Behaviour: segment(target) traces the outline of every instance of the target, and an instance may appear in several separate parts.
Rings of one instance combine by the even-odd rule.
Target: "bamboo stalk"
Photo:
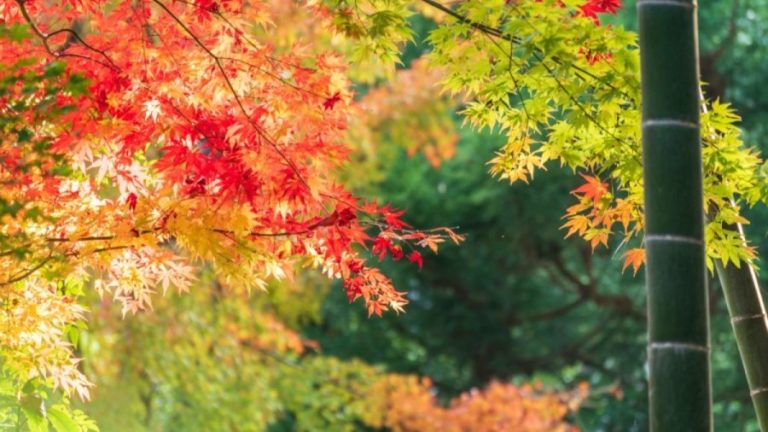
[[[722,261],[716,260],[715,265],[717,274],[723,289],[730,318],[750,390],[750,394],[760,427],[762,431],[768,430],[768,319],[757,279],[753,267],[748,263],[741,263],[740,267],[730,264],[723,266]],[[740,224],[729,228],[738,231],[744,241],[743,229]]]
[[[647,256],[646,277],[648,300],[649,333],[648,352],[649,374],[650,429],[655,432],[712,431],[708,301],[705,263],[703,195],[699,111],[699,100],[697,28],[695,3],[691,0],[640,0],[638,4],[643,108],[643,144],[646,236],[645,243]]]
[[[732,327],[747,380],[751,398],[761,431],[768,431],[768,360],[768,318],[757,278],[753,266],[746,261],[737,268],[733,263],[724,266],[720,260],[715,260],[715,267],[724,295]],[[737,223],[724,228],[737,232],[745,247],[746,241],[742,224]],[[709,107],[702,102],[702,110],[706,113]],[[704,102],[704,95],[700,88],[699,94],[700,100]]]

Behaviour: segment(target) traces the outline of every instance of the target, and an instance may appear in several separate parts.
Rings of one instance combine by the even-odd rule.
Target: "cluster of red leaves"
[[[227,0],[54,1],[32,0],[0,0],[0,23],[29,26],[32,37],[22,43],[0,42],[0,62],[7,63],[32,55],[42,60],[28,66],[29,70],[41,69],[53,60],[65,60],[68,74],[82,74],[89,80],[88,95],[78,100],[78,109],[67,113],[57,125],[52,149],[89,180],[67,197],[86,208],[98,199],[93,226],[82,220],[65,217],[49,230],[60,244],[68,243],[65,256],[82,256],[81,238],[110,240],[109,248],[133,246],[114,246],[121,236],[155,236],[158,248],[163,240],[184,235],[189,239],[179,245],[195,245],[188,227],[195,226],[204,238],[214,232],[228,248],[258,252],[259,260],[227,256],[235,264],[248,261],[253,268],[242,270],[259,272],[267,261],[289,268],[298,258],[320,267],[330,276],[343,278],[351,299],[363,298],[371,315],[390,309],[400,310],[406,301],[383,274],[365,264],[360,251],[377,246],[378,239],[388,239],[387,251],[395,259],[402,258],[404,245],[433,248],[448,234],[454,242],[460,239],[449,230],[426,233],[408,230],[399,212],[373,204],[364,204],[335,182],[335,174],[348,155],[344,136],[352,98],[343,59],[334,52],[308,53],[302,46],[312,41],[298,40],[292,50],[277,50],[265,35],[269,28],[271,2]],[[227,225],[211,225],[245,209],[248,228],[237,232]],[[47,188],[47,201],[54,202],[63,198],[61,188]],[[310,5],[319,21],[328,16],[320,5]],[[422,255],[414,249],[407,258],[421,267]],[[190,255],[203,258],[207,251],[191,250]],[[101,192],[117,190],[116,198]],[[146,264],[136,258],[139,269]]]
[[[17,64],[8,66],[2,75],[3,79],[14,84],[4,86],[0,96],[0,114],[3,118],[0,140],[0,181],[3,186],[0,192],[0,199],[4,210],[8,207],[18,207],[18,211],[14,216],[14,223],[6,213],[3,224],[8,231],[1,233],[10,237],[17,235],[19,225],[34,207],[26,204],[45,196],[60,195],[61,180],[55,172],[63,167],[62,162],[46,148],[52,137],[43,125],[56,120],[63,110],[70,109],[75,105],[77,99],[70,94],[60,93],[54,95],[50,94],[50,89],[64,86],[67,77],[54,77],[49,74],[50,70],[40,70],[37,79],[32,83],[22,77],[30,75],[27,66],[29,59],[22,58]]]
[[[597,26],[600,24],[598,14],[614,14],[622,7],[621,0],[589,0],[579,8],[581,15],[591,18]]]
[[[393,243],[390,239],[383,235],[379,235],[374,240],[372,249],[372,253],[378,256],[379,260],[382,260],[389,254],[394,261],[400,261],[405,255],[405,253],[402,246]],[[418,265],[420,269],[423,267],[423,257],[417,250],[413,250],[408,255],[407,260]]]
[[[448,239],[457,244],[465,239],[448,228],[439,228],[426,231],[420,231],[410,230],[406,224],[399,219],[403,212],[392,212],[388,207],[384,207],[384,220],[387,225],[396,229],[382,229],[376,237],[372,239],[371,253],[381,261],[388,256],[394,261],[399,261],[405,258],[410,262],[416,264],[421,269],[424,263],[422,254],[416,248],[428,248],[434,252],[438,251],[438,245]],[[344,286],[349,300],[353,301],[361,297],[366,300],[369,314],[382,315],[381,302],[370,302],[369,297],[378,298],[383,295],[378,289],[384,276],[376,269],[365,267],[361,261],[353,261],[349,267],[352,277],[345,278]],[[389,307],[399,312],[406,299],[401,296],[393,299]],[[395,292],[400,296],[404,293]],[[406,248],[411,250],[406,253]]]
[[[598,14],[611,14],[615,15],[622,6],[621,0],[588,0],[578,8],[578,15],[590,18],[593,20],[596,25],[600,25]],[[518,2],[515,0],[505,0],[505,5],[512,5]],[[557,3],[560,7],[565,7],[565,4],[558,0]],[[538,3],[544,0],[536,0]]]
[[[474,390],[464,393],[452,401],[447,408],[440,405],[436,399],[428,379],[420,379],[414,376],[389,375],[376,383],[370,393],[371,405],[380,408],[374,409],[367,423],[374,427],[385,427],[393,431],[410,432],[457,432],[464,431],[497,432],[508,431],[531,432],[546,431],[575,432],[579,429],[569,424],[564,418],[579,407],[588,395],[589,387],[585,382],[572,391],[559,393],[543,391],[541,384],[517,386],[492,381],[484,390]]]
[[[622,5],[620,0],[589,0],[579,8],[579,13],[580,15],[591,19],[595,25],[600,25],[598,14],[611,14],[615,15]],[[590,65],[606,60],[610,60],[612,54],[596,52],[588,48],[582,48],[582,53],[587,59]]]

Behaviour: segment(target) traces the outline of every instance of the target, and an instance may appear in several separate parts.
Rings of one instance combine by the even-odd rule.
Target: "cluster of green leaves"
[[[462,94],[470,100],[462,113],[467,121],[477,128],[489,127],[503,131],[509,140],[492,160],[491,173],[503,179],[528,182],[549,160],[607,182],[605,191],[599,195],[575,194],[580,202],[568,209],[566,226],[595,246],[607,243],[614,233],[622,237],[622,245],[638,243],[643,229],[642,160],[640,149],[640,113],[639,60],[636,34],[619,26],[601,26],[579,12],[585,1],[522,1],[518,2],[470,0],[461,3],[454,9],[442,8],[450,17],[429,35],[432,52],[429,60],[448,71],[442,87],[448,92]],[[705,197],[709,221],[707,226],[708,266],[713,269],[713,258],[737,264],[754,259],[754,252],[741,241],[731,225],[744,221],[740,208],[768,200],[768,184],[764,181],[762,161],[754,151],[744,148],[736,123],[739,118],[727,104],[713,101],[702,117],[702,135],[704,147]],[[385,22],[370,38],[403,32],[401,23]],[[398,6],[404,15],[416,2],[386,2],[388,11]],[[345,12],[354,15],[363,9],[346,7]]]
[[[99,429],[94,420],[90,418],[81,410],[72,408],[70,400],[51,390],[47,384],[38,380],[29,380],[19,392],[14,383],[14,379],[4,372],[0,372],[0,430],[27,430],[31,432],[46,432],[50,431],[61,432],[98,432]]]
[[[550,159],[577,171],[586,172],[607,179],[611,188],[599,197],[579,196],[581,204],[570,208],[567,217],[580,235],[594,244],[605,243],[618,224],[626,242],[642,233],[642,180],[640,142],[639,62],[635,34],[615,26],[600,26],[577,12],[582,1],[566,2],[562,8],[558,2],[519,2],[513,8],[491,2],[467,1],[458,10],[472,21],[443,26],[429,37],[435,48],[432,59],[450,70],[444,86],[452,91],[469,92],[474,99],[464,112],[469,122],[478,127],[500,127],[510,140],[493,161],[492,172],[502,178],[526,181]],[[728,225],[746,221],[739,215],[739,205],[752,205],[766,199],[766,184],[760,175],[763,164],[754,151],[743,148],[736,122],[739,118],[728,105],[714,101],[702,119],[704,151],[705,198],[710,220],[707,227],[708,265],[712,269],[712,258],[737,263],[755,257]],[[457,53],[479,59],[473,69],[455,60]],[[458,32],[462,38],[449,37]]]
[[[368,70],[372,73],[357,76],[365,81],[372,80],[378,77],[376,71],[382,70],[389,75],[394,71],[394,65],[399,62],[401,46],[412,39],[412,34],[407,18],[413,14],[401,0],[323,0],[324,4],[335,11],[333,23],[337,31],[356,42],[351,49],[350,60],[357,65],[356,70]]]

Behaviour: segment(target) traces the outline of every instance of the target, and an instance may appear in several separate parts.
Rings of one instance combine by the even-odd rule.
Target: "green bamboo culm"
[[[732,325],[749,386],[754,408],[762,431],[768,431],[768,320],[759,285],[753,267],[748,263],[742,263],[738,268],[732,263],[725,266],[719,261],[715,261],[716,269],[725,297]],[[743,239],[743,230],[740,224],[729,228],[739,231]]]
[[[638,11],[641,66],[643,155],[645,214],[646,280],[648,296],[649,337],[648,348],[650,427],[651,432],[712,431],[708,300],[705,261],[703,196],[699,109],[699,84],[696,6],[692,0],[638,0]]]

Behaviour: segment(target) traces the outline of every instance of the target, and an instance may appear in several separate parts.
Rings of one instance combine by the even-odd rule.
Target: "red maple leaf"
[[[132,212],[135,210],[137,203],[137,196],[135,193],[131,193],[127,196],[126,201],[126,203],[128,207]]]
[[[372,250],[373,255],[378,255],[379,260],[383,260],[386,256],[387,252],[392,246],[391,241],[385,237],[377,236],[374,240]]]
[[[328,110],[332,110],[337,103],[341,101],[341,96],[339,92],[335,92],[331,97],[325,99],[323,103],[323,105],[324,109]]]
[[[410,255],[409,253],[408,259],[409,261],[417,264],[420,270],[423,268],[423,258],[421,254],[417,251],[412,251]]]
[[[600,24],[597,14],[600,13],[604,13],[615,14],[617,10],[621,7],[621,2],[618,0],[590,0],[580,7],[580,11],[583,16],[591,18],[596,25]]]
[[[389,250],[393,260],[398,261],[403,258],[404,254],[404,253],[401,246],[397,245],[390,245]]]

